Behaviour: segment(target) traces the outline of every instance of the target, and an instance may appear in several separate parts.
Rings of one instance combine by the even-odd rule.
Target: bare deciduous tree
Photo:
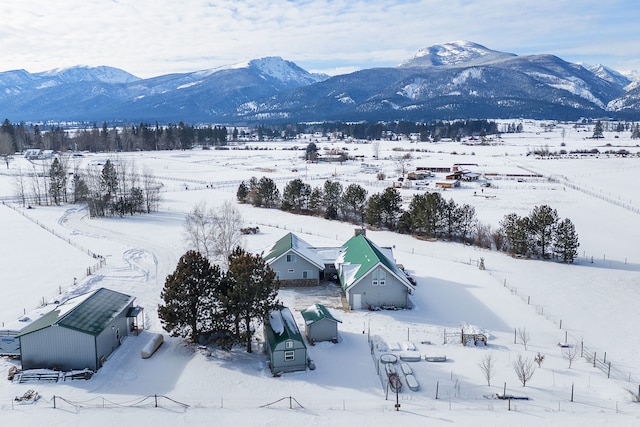
[[[580,350],[577,344],[572,344],[570,345],[562,348],[562,354],[564,358],[568,360],[569,364],[568,368],[570,369],[572,367],[572,363],[576,360],[577,360],[580,354]]]
[[[480,369],[482,372],[487,382],[487,385],[490,386],[491,379],[495,373],[495,364],[492,352],[490,352],[483,356],[479,364]]]
[[[518,328],[517,333],[518,337],[523,345],[525,349],[526,352],[528,344],[528,343],[530,339],[530,335],[526,329],[527,328]]]
[[[236,206],[231,201],[225,201],[221,207],[214,213],[214,248],[213,255],[225,268],[228,267],[228,259],[236,247],[243,247],[241,230],[243,226],[243,221],[240,213]]]
[[[208,259],[212,258],[214,251],[214,236],[215,230],[213,218],[214,214],[213,210],[208,209],[204,201],[195,205],[192,211],[185,216],[185,240],[189,248],[198,252]]]
[[[380,147],[380,140],[373,140],[371,144],[372,144],[372,154],[375,159],[379,159]]]
[[[513,363],[513,367],[519,380],[522,384],[524,388],[527,382],[529,382],[533,375],[535,371],[534,361],[519,354],[517,358]]]
[[[242,235],[241,230],[243,223],[242,218],[237,208],[231,202],[227,201],[218,209],[208,209],[205,202],[197,204],[194,208],[185,218],[185,228],[186,234],[185,239],[190,248],[199,252],[210,260],[227,266],[229,255],[238,247],[242,247]]]

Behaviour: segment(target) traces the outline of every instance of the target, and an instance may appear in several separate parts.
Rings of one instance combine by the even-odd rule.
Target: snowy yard
[[[209,423],[265,426],[298,423],[321,426],[378,425],[397,423],[491,425],[636,425],[640,420],[640,404],[632,400],[640,385],[640,337],[633,332],[638,320],[637,303],[640,299],[640,237],[637,183],[640,178],[640,157],[541,160],[525,154],[533,148],[547,145],[551,151],[602,147],[614,137],[605,133],[606,141],[586,140],[568,127],[564,139],[557,130],[543,134],[534,122],[522,134],[504,135],[499,145],[469,146],[451,142],[435,143],[382,142],[381,157],[397,156],[394,147],[425,150],[412,153],[412,167],[472,163],[487,171],[533,170],[545,177],[537,180],[493,179],[491,187],[481,188],[479,183],[463,183],[461,188],[442,192],[443,197],[475,206],[479,220],[495,228],[506,213],[526,214],[536,205],[547,204],[574,222],[580,239],[579,258],[574,265],[512,258],[505,254],[443,241],[427,241],[385,231],[367,231],[367,236],[379,246],[392,246],[395,257],[417,281],[412,310],[384,311],[344,311],[339,288],[331,283],[308,289],[282,289],[278,296],[292,311],[300,329],[304,329],[300,311],[314,303],[326,305],[339,320],[339,343],[321,343],[307,347],[317,369],[271,377],[258,335],[252,355],[236,347],[232,352],[186,345],[182,340],[168,337],[153,357],[143,360],[139,354],[153,334],[163,332],[156,313],[164,281],[186,249],[182,234],[185,213],[202,200],[212,207],[234,199],[239,181],[268,175],[281,186],[297,176],[315,187],[330,178],[362,184],[372,194],[386,188],[356,162],[341,164],[306,164],[298,158],[303,152],[277,149],[138,153],[117,155],[153,170],[164,185],[159,213],[120,218],[89,219],[86,209],[76,206],[23,208],[14,204],[0,205],[0,322],[7,325],[42,304],[102,287],[132,295],[145,310],[145,331],[124,341],[92,379],[60,382],[0,382],[0,416],[7,425],[114,425],[125,422],[158,424]],[[354,234],[353,224],[238,205],[247,226],[260,226],[259,234],[245,236],[245,248],[260,253],[290,230],[315,246],[337,246]],[[396,395],[387,391],[382,355],[421,356],[421,361],[394,364],[404,385],[398,396],[401,411],[395,411]],[[533,359],[539,352],[545,359],[524,388],[512,368],[519,354]],[[559,344],[566,342],[596,353],[596,368],[591,358],[578,358],[570,368]],[[378,162],[390,179],[396,176],[393,160],[371,160],[369,144],[352,144],[350,152],[365,155],[366,163]],[[0,172],[0,196],[12,196],[18,160]],[[456,335],[462,330],[487,333],[488,345],[462,345]],[[478,364],[490,353],[496,365],[489,387]],[[408,363],[420,389],[409,390],[400,364]],[[42,397],[35,403],[21,404],[12,401],[32,388]],[[634,153],[640,150],[627,134],[614,141]],[[530,336],[526,351],[516,334],[524,329]],[[270,148],[295,145],[291,143],[257,143],[249,145]],[[82,160],[86,165],[109,156],[88,154]],[[20,362],[1,358],[0,373]],[[444,362],[425,362],[425,356],[447,356]],[[505,393],[529,400],[499,400]],[[401,189],[407,202],[417,190]],[[346,146],[342,143],[319,142],[319,146]],[[483,257],[486,271],[477,267]],[[308,140],[295,143],[303,149]]]

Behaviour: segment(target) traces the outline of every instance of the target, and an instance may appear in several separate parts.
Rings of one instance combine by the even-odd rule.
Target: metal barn
[[[98,370],[107,358],[120,344],[123,337],[128,335],[135,323],[135,315],[138,311],[133,305],[134,298],[130,296],[104,288],[73,298],[59,305],[53,310],[33,323],[19,333],[21,362],[23,370],[41,368],[64,370],[85,369]]]

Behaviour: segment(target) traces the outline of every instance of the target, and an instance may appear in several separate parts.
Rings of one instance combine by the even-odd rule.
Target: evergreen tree
[[[366,223],[373,227],[377,228],[381,228],[383,224],[383,210],[384,208],[381,193],[376,193],[369,197],[365,210],[365,219]]]
[[[633,129],[631,135],[631,139],[640,139],[640,124],[635,124],[632,129]]]
[[[236,193],[236,197],[238,201],[242,203],[246,203],[248,195],[249,195],[249,190],[247,186],[243,180],[239,185]]]
[[[291,210],[299,212],[308,209],[309,199],[311,193],[311,189],[310,185],[305,183],[299,178],[291,181],[286,185],[283,192],[281,209],[287,211]]]
[[[358,184],[352,183],[345,190],[343,194],[340,206],[344,217],[349,220],[354,221],[357,223],[361,223],[364,218],[364,214],[367,198],[367,192],[363,187]]]
[[[58,158],[55,158],[50,166],[49,175],[49,192],[55,204],[58,205],[62,202],[66,201],[67,173],[62,163]]]
[[[109,200],[117,194],[118,187],[119,185],[117,171],[115,167],[111,161],[107,160],[104,165],[102,171],[100,184],[106,199]]]
[[[564,263],[572,263],[578,255],[577,249],[579,246],[578,237],[573,224],[567,217],[556,225],[555,231],[553,251]]]
[[[327,219],[337,219],[338,213],[338,209],[342,197],[343,189],[342,185],[337,181],[326,180],[324,184],[323,196],[324,212],[324,217]]]
[[[254,193],[256,196],[252,202],[253,205],[258,207],[263,206],[269,208],[273,208],[279,203],[280,199],[279,191],[274,181],[270,178],[262,177],[258,182]]]
[[[506,215],[500,223],[500,231],[504,239],[504,245],[509,253],[516,255],[529,255],[529,237],[528,233],[529,227],[529,217],[521,217],[514,213],[510,214]]]
[[[592,137],[593,139],[597,139],[604,138],[603,133],[603,126],[601,122],[602,121],[597,120],[594,126],[594,129]]]
[[[305,160],[313,162],[316,162],[318,157],[318,152],[319,150],[314,142],[312,142],[307,145],[305,155]]]
[[[530,231],[534,246],[538,251],[537,253],[543,258],[548,258],[550,255],[547,250],[552,243],[555,226],[558,221],[558,216],[556,210],[546,205],[542,205],[540,206],[535,206],[529,216],[530,221],[529,222]]]
[[[309,208],[313,213],[317,215],[322,212],[323,200],[323,192],[318,186],[312,189],[309,199]]]
[[[388,186],[382,194],[380,201],[383,224],[388,229],[394,231],[397,224],[398,219],[402,212],[402,199],[400,194],[397,189]]]
[[[164,303],[158,307],[158,315],[165,330],[173,336],[188,338],[191,342],[196,343],[203,332],[208,332],[214,330],[214,322],[218,308],[216,296],[222,283],[220,269],[215,265],[211,265],[207,259],[198,252],[190,250],[181,257],[175,271],[166,278],[161,297]]]
[[[236,339],[246,342],[247,352],[252,353],[251,342],[254,331],[252,321],[263,321],[273,309],[281,304],[276,300],[278,289],[278,283],[275,277],[275,273],[260,255],[253,255],[237,247],[229,257],[229,267],[226,277],[226,289],[219,297],[223,304],[226,318],[234,328]]]
[[[77,203],[79,202],[86,201],[89,195],[89,189],[85,180],[85,179],[76,172],[73,177],[72,183],[73,187],[73,203]]]

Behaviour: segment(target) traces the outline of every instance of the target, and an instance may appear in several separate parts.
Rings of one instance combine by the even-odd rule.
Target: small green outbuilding
[[[317,303],[301,311],[301,313],[305,322],[305,333],[309,342],[313,344],[316,342],[329,341],[336,343],[338,342],[338,329],[337,324],[342,322],[333,316],[329,309],[323,305]]]
[[[306,370],[307,366],[307,349],[305,343],[293,316],[289,308],[283,306],[278,309],[271,312],[264,324],[265,351],[269,357],[269,366],[271,371],[274,376],[280,375],[281,373]]]

